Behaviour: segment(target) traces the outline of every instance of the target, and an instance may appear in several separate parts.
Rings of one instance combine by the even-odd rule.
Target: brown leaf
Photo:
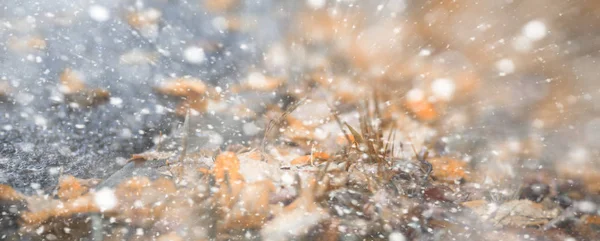
[[[296,158],[291,161],[291,165],[301,165],[314,164],[312,163],[327,161],[325,160],[329,159],[329,155],[327,153],[323,152],[315,152],[311,154],[313,155],[309,155],[301,156]]]
[[[85,89],[85,84],[83,80],[84,78],[83,74],[81,72],[68,68],[66,68],[60,75],[61,91],[66,94],[72,94]]]
[[[23,53],[30,52],[36,50],[42,50],[46,49],[47,45],[46,41],[42,38],[38,36],[34,36],[16,37],[12,36],[14,37],[9,37],[8,42],[7,40],[7,45],[10,50]]]
[[[163,160],[172,157],[173,153],[167,152],[150,151],[146,152],[137,154],[133,154],[129,160],[135,162],[136,164],[140,164],[146,161],[151,160]]]
[[[275,187],[270,180],[265,180],[246,185],[240,194],[239,201],[236,202],[227,214],[225,218],[225,225],[221,228],[228,229],[253,229],[262,227],[267,220],[270,214],[270,207],[269,202],[271,194],[275,191]]]
[[[90,89],[86,87],[84,80],[84,75],[80,72],[73,70],[67,67],[60,75],[59,79],[61,84],[60,89],[65,96],[66,101],[71,103],[75,103],[82,107],[86,107],[93,106],[104,103],[109,100],[110,94],[109,92],[103,89]]]
[[[537,226],[545,224],[558,215],[558,210],[545,210],[541,204],[535,203],[529,200],[514,200],[504,203],[499,206],[492,203],[490,204],[483,200],[464,202],[462,205],[471,209],[485,221],[488,221],[495,225],[502,226],[522,227],[529,226]]]
[[[175,232],[170,232],[170,233],[163,235],[159,236],[157,239],[157,241],[183,241],[184,239]]]
[[[206,84],[204,84],[201,80],[194,78],[178,78],[169,80],[160,86],[156,88],[158,92],[168,95],[177,96],[183,97],[193,95],[202,95],[206,94],[207,88]]]
[[[251,73],[247,78],[247,80],[243,83],[242,87],[246,89],[258,91],[273,91],[275,90],[282,85],[284,81],[282,79],[274,77],[266,76],[263,75],[259,73]]]
[[[22,218],[25,224],[30,225],[38,225],[52,218],[64,218],[69,217],[73,215],[81,213],[100,212],[100,210],[94,203],[92,195],[87,194],[65,202],[55,203],[49,208],[44,209],[32,212],[27,212],[23,213]]]
[[[405,103],[405,107],[415,115],[419,120],[426,121],[432,121],[438,118],[438,114],[434,107],[432,103],[424,99],[420,100],[407,100]]]
[[[229,10],[233,8],[239,4],[239,0],[206,0],[208,1],[204,1],[204,5],[209,11],[214,12],[223,12]]]
[[[232,152],[223,152],[217,156],[213,169],[213,173],[218,182],[222,182],[225,177],[225,173],[229,174],[228,175],[229,181],[233,181],[238,180],[243,181],[243,176],[239,173],[240,167],[240,162],[236,154]]]
[[[208,94],[208,87],[201,80],[194,78],[189,78],[185,77],[170,80],[155,89],[160,93],[184,98],[182,103],[178,107],[176,111],[177,115],[185,116],[187,112],[188,108],[201,112],[205,111],[208,105],[208,100],[206,97]]]
[[[159,10],[153,8],[149,8],[149,9],[141,11],[131,12],[127,14],[126,19],[128,24],[136,29],[140,30],[151,27],[153,25],[157,24],[162,14]]]
[[[11,90],[11,88],[8,82],[6,81],[1,81],[0,84],[0,98],[3,97],[7,96]]]
[[[556,163],[555,169],[559,178],[566,180],[581,180],[588,192],[599,194],[600,192],[600,170],[596,167],[592,165],[586,164],[578,165],[574,165],[569,162],[562,161]]]
[[[468,180],[470,179],[469,172],[467,168],[467,163],[463,161],[445,157],[438,158],[431,158],[427,160],[433,167],[432,176],[437,180],[450,183],[453,183],[462,179]]]
[[[286,207],[272,220],[265,225],[261,231],[262,236],[266,240],[289,240],[294,237],[299,237],[307,234],[310,229],[311,228],[317,225],[328,217],[327,211],[319,206],[316,200],[316,196],[318,182],[313,178],[306,187],[302,189],[300,196],[296,200]]]
[[[8,185],[0,184],[0,200],[16,201],[23,200],[24,196],[9,186]]]
[[[58,190],[57,195],[61,200],[66,201],[77,198],[81,196],[89,190],[89,188],[81,183],[79,179],[78,179],[73,176],[67,175],[68,176],[61,177],[58,186]]]
[[[240,172],[240,162],[235,153],[231,152],[223,152],[217,156],[212,172],[215,177],[216,185],[219,189],[216,195],[218,204],[220,208],[221,215],[225,215],[230,212],[232,207],[236,203],[240,193],[243,189],[245,185],[244,179]]]

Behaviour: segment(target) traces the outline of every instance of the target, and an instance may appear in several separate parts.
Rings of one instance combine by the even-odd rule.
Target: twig
[[[265,152],[266,142],[268,136],[274,127],[278,126],[284,121],[286,117],[307,100],[304,98],[289,106],[288,107],[282,114],[279,118],[269,121],[265,130],[261,146],[262,153],[264,153]]]
[[[182,163],[186,155],[187,149],[188,137],[190,124],[189,123],[190,113],[190,109],[188,108],[184,122],[182,128],[182,151],[178,160],[178,162],[180,162]]]

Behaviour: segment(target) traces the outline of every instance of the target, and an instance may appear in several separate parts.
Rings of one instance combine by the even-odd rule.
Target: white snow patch
[[[500,75],[504,75],[513,73],[515,70],[515,66],[514,62],[510,59],[505,58],[498,61],[495,64],[496,69],[500,72]]]
[[[225,18],[220,16],[213,19],[212,19],[211,23],[214,28],[221,31],[227,30],[227,29],[229,25],[229,21]]]
[[[121,98],[117,97],[110,97],[110,104],[116,106],[121,106],[123,102],[123,100]]]
[[[522,29],[522,34],[526,37],[533,41],[537,41],[542,39],[546,36],[548,31],[546,26],[542,21],[538,20],[533,20],[524,25]]]
[[[123,138],[131,138],[132,136],[133,135],[131,130],[127,128],[125,128],[121,130],[121,132],[120,136]]]
[[[532,40],[529,38],[525,36],[520,35],[513,39],[512,44],[514,49],[520,52],[525,52],[529,51],[532,47]]]
[[[107,188],[103,188],[94,194],[94,200],[95,204],[99,207],[100,211],[102,212],[113,209],[117,206],[117,198],[114,192],[114,190]]]
[[[247,80],[249,85],[254,88],[260,88],[268,85],[269,83],[264,75],[258,72],[253,72],[248,75],[248,79]]]
[[[590,155],[589,151],[584,147],[580,146],[578,146],[571,148],[568,153],[568,157],[570,161],[571,162],[580,164],[589,161]]]
[[[434,80],[432,84],[431,85],[431,89],[436,98],[443,100],[448,100],[452,99],[453,96],[456,89],[456,86],[453,80],[446,78],[441,78]]]
[[[41,185],[38,183],[30,183],[30,187],[37,190],[38,189],[40,189]]]
[[[285,172],[281,177],[281,181],[283,185],[289,186],[293,185],[295,181],[293,176],[287,172]]]
[[[406,96],[406,97],[409,102],[413,102],[423,100],[425,96],[424,92],[421,89],[416,88],[409,90]]]
[[[580,201],[576,203],[576,206],[578,210],[584,213],[595,213],[597,210],[597,208],[596,204],[590,201],[584,200],[585,201]]]
[[[253,122],[248,122],[250,123],[245,123],[243,126],[243,131],[245,135],[249,136],[253,136],[260,132],[260,128]]]
[[[428,56],[430,56],[432,53],[433,52],[429,49],[422,49],[420,50],[418,55],[423,57]]]
[[[89,7],[88,12],[89,16],[94,20],[98,22],[104,22],[110,19],[110,11],[106,7],[99,5],[93,5]]]
[[[43,116],[37,115],[35,116],[34,117],[34,121],[37,126],[46,127],[47,125],[47,121]]]
[[[391,233],[390,233],[389,237],[389,241],[405,241],[407,240],[405,236],[402,233],[398,232],[393,232]]]
[[[316,9],[320,9],[324,7],[326,3],[326,0],[307,0],[307,3],[311,8]]]
[[[206,57],[203,48],[202,48],[195,46],[189,46],[191,47],[187,47],[184,51],[184,57],[187,62],[194,64],[198,64],[203,63]]]

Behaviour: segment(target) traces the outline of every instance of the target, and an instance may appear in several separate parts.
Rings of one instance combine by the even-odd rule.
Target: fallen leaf
[[[21,215],[23,220],[26,225],[39,225],[43,223],[52,218],[67,218],[73,215],[83,213],[100,212],[100,210],[95,204],[91,195],[87,194],[65,202],[61,202],[53,204],[50,208],[48,208],[32,212],[25,212]]]
[[[11,50],[24,53],[29,52],[35,50],[42,50],[46,49],[47,45],[46,41],[38,36],[27,36],[22,38],[14,37],[10,37],[7,42],[7,45],[9,48]]]
[[[156,88],[158,92],[168,95],[184,97],[192,95],[205,95],[208,88],[200,79],[192,78],[185,77],[183,78],[178,78],[169,80],[164,83],[160,86]]]
[[[167,159],[173,156],[173,153],[167,152],[150,151],[146,152],[137,154],[133,154],[129,160],[135,162],[137,166],[138,165],[141,164],[146,161],[151,160],[162,160]]]
[[[0,83],[0,97],[4,97],[8,95],[11,90],[11,88],[8,82],[7,81],[3,81],[1,82]]]
[[[260,232],[264,240],[274,241],[281,240],[288,240],[306,235],[311,228],[319,224],[329,216],[326,210],[319,206],[316,200],[316,195],[318,182],[316,180],[312,179],[307,186],[303,188],[299,196],[289,205],[283,208],[283,210],[272,220],[267,223]]]
[[[93,89],[86,88],[84,80],[84,76],[81,72],[67,68],[60,74],[60,85],[61,83],[60,90],[65,96],[66,102],[74,103],[81,107],[86,107],[93,106],[104,103],[109,100],[110,94],[108,91],[99,88]]]
[[[578,165],[574,165],[571,163],[562,161],[556,163],[555,169],[557,174],[560,179],[569,180],[581,180],[588,192],[599,194],[600,192],[600,170],[596,167],[592,165],[586,164]]]
[[[149,9],[141,11],[131,12],[126,15],[126,19],[128,24],[138,30],[145,29],[157,24],[163,14],[158,10],[153,8],[149,8]]]
[[[405,107],[417,117],[417,119],[424,121],[432,121],[438,118],[438,114],[434,107],[432,103],[424,99],[416,100],[409,100],[407,99],[405,103]]]
[[[215,162],[213,170],[213,174],[215,175],[217,182],[222,182],[225,177],[225,173],[229,174],[228,175],[229,181],[239,180],[243,181],[243,177],[240,173],[240,162],[236,154],[232,152],[223,152],[217,156]]]
[[[207,0],[203,2],[206,9],[212,12],[223,12],[229,10],[230,10],[239,4],[239,0]]]
[[[245,185],[244,179],[240,172],[240,162],[236,154],[232,152],[223,152],[217,156],[211,173],[215,176],[216,186],[219,188],[216,194],[217,199],[221,216],[223,216],[230,212],[232,207],[237,201],[238,196],[243,189]]]
[[[462,179],[469,180],[469,172],[467,169],[467,164],[466,162],[446,157],[441,157],[437,158],[431,158],[427,160],[433,167],[432,176],[437,180],[450,183],[453,183]]]
[[[24,196],[9,186],[4,184],[0,184],[0,200],[15,201],[19,201],[24,199]]]
[[[596,225],[600,226],[600,216],[598,215],[586,215],[582,217],[582,220],[585,222],[583,223],[590,225],[588,224]]]
[[[254,72],[249,74],[242,86],[243,88],[258,91],[274,91],[279,87],[283,85],[283,80],[279,78],[267,76],[262,75],[262,73]]]
[[[484,221],[488,221],[497,226],[510,226],[515,227],[538,226],[543,225],[547,223],[558,215],[559,210],[545,210],[542,205],[528,200],[513,200],[499,205],[482,200],[464,202],[462,205],[471,209]]]
[[[272,194],[275,190],[275,187],[270,180],[264,180],[246,185],[240,193],[240,199],[231,207],[231,211],[226,214],[224,226],[221,228],[228,229],[257,229],[263,226],[270,214],[270,208],[269,201]]]
[[[81,196],[89,190],[89,188],[81,183],[78,179],[73,176],[68,175],[60,178],[58,186],[57,196],[63,201],[67,201]]]
[[[72,69],[70,68],[66,68],[60,75],[61,91],[66,94],[72,94],[76,92],[81,91],[85,89],[84,75],[80,72]]]
[[[184,239],[175,232],[170,232],[170,233],[159,236],[156,240],[159,241],[183,241]]]
[[[156,88],[157,92],[164,94],[184,98],[181,104],[177,107],[176,113],[181,116],[186,116],[188,108],[192,109],[199,112],[203,112],[207,109],[208,105],[208,99],[206,98],[208,95],[208,87],[201,80],[194,78],[185,77],[170,80],[164,83],[160,86]]]
[[[329,159],[329,155],[327,153],[321,152],[315,152],[311,155],[307,155],[298,157],[294,159],[289,163],[292,165],[301,165],[314,164],[312,163],[327,161],[325,160]]]

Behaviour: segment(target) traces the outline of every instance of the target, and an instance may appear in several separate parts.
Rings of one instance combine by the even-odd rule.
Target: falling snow
[[[2,0],[0,4],[0,240],[95,240],[126,237],[148,240],[599,240],[600,208],[600,129],[599,18],[600,6],[594,1],[525,0],[521,1],[474,0],[449,1],[387,0],[302,0],[249,1],[235,0],[178,1],[152,0],[58,1]]]

